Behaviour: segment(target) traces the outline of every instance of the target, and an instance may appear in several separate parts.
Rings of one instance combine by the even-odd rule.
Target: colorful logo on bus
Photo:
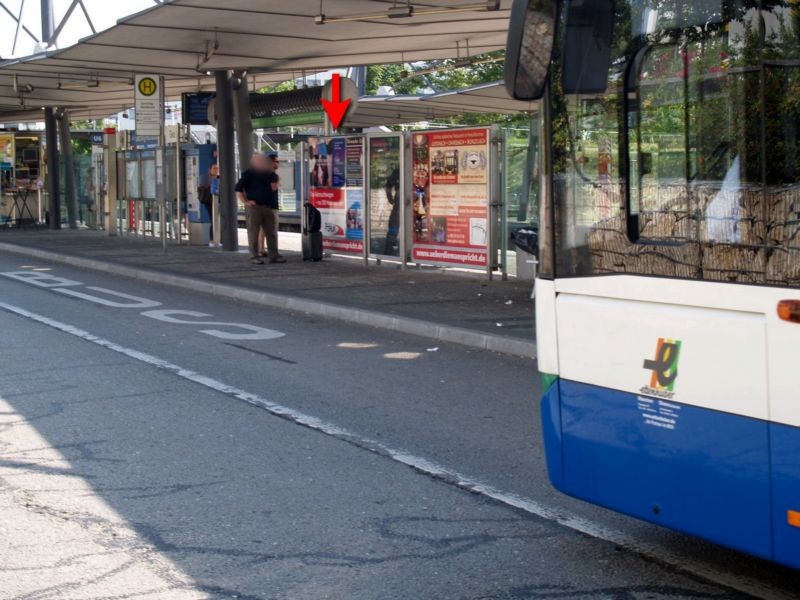
[[[654,359],[645,359],[643,365],[644,369],[651,371],[651,376],[649,385],[641,391],[672,398],[675,382],[678,375],[678,366],[682,341],[659,337]]]

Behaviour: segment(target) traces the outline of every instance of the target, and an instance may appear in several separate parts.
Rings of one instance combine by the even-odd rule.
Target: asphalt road
[[[681,598],[798,597],[798,573],[565,498],[550,488],[544,469],[537,412],[538,383],[534,362],[401,335],[223,301],[129,280],[3,255],[0,264],[0,598],[175,598],[386,599]]]

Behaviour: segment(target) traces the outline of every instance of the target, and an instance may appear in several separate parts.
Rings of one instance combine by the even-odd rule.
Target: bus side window
[[[678,42],[646,46],[636,58],[630,73],[627,113],[630,205],[629,210],[636,228],[628,233],[633,241],[652,241],[678,243],[695,240],[692,218],[695,209],[689,183],[693,141],[690,117],[692,109],[685,78],[688,66],[687,48]]]
[[[581,2],[570,2],[566,23],[564,48],[563,86],[565,94],[596,94],[605,92],[608,84],[608,75],[611,64],[611,53],[614,13],[614,0],[599,0],[591,1],[585,0]]]

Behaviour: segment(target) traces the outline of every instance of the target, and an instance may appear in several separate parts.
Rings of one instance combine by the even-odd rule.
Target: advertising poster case
[[[309,202],[321,212],[323,243],[325,249],[337,252],[360,254],[364,252],[364,230],[363,217],[364,195],[364,145],[363,138],[327,137],[309,139]]]
[[[5,193],[12,187],[13,181],[13,171],[15,163],[15,138],[13,133],[0,133],[0,194]]]
[[[369,137],[369,229],[369,252],[373,255],[394,256],[399,257],[401,253],[401,246],[400,242],[402,210],[401,181],[401,161],[402,141],[401,136]]]
[[[0,133],[0,167],[9,169],[13,167],[15,160],[15,138],[13,133]]]
[[[486,128],[445,130],[412,134],[412,179],[414,191],[413,216],[413,244],[412,257],[415,262],[484,267],[488,264],[490,184],[489,170],[490,148],[490,130]]]
[[[13,172],[15,161],[15,141],[14,134],[10,133],[0,133],[0,223],[4,223],[10,220],[13,204],[6,196],[13,184]]]

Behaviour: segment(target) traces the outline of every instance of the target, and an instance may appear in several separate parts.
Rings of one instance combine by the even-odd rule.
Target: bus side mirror
[[[533,100],[540,99],[543,93],[553,52],[558,8],[558,0],[514,0],[511,10],[505,60],[505,82],[507,90],[512,97],[521,100]]]

